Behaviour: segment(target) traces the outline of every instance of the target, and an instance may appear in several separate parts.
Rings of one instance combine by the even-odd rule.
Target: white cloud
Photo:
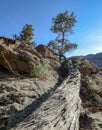
[[[68,56],[76,56],[80,55],[95,54],[101,52],[102,52],[102,31],[97,31],[97,32],[94,30],[96,32],[92,33],[93,32],[89,33],[91,34],[85,35],[79,38],[78,48],[73,52],[69,53]]]
[[[87,45],[89,49],[87,49],[94,53],[101,52],[102,50],[102,32],[100,33],[96,33],[92,34],[87,37],[85,38],[87,38],[86,43],[87,41]]]

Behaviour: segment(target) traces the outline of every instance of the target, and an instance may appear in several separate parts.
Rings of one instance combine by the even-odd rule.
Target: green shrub
[[[98,124],[100,128],[102,128],[102,124]]]
[[[80,58],[77,58],[72,61],[74,66],[77,67],[79,67],[80,69],[80,67],[84,69],[92,68],[92,66],[90,62],[82,57],[78,57]]]
[[[98,71],[96,66],[92,63],[86,59],[82,57],[74,57],[69,59],[63,63],[64,65],[63,66],[65,70],[64,71],[68,72],[68,68],[69,70],[72,65],[73,67],[74,68],[80,69],[78,70],[82,73],[81,74],[85,76],[86,75],[96,74],[97,72]]]
[[[31,75],[32,77],[41,78],[46,77],[48,74],[49,69],[49,65],[47,61],[45,62],[44,62],[33,69],[32,68]]]

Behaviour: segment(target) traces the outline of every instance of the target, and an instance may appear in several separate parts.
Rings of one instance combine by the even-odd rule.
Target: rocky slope
[[[81,74],[81,82],[80,95],[82,102],[82,106],[84,110],[85,110],[87,114],[83,116],[82,114],[80,117],[80,129],[83,130],[101,130],[102,128],[102,75],[100,75],[98,67],[97,67],[92,63],[82,57],[78,57],[80,58],[73,58],[69,59],[67,63],[66,62],[65,67],[70,67],[71,64],[73,64],[73,66],[78,68]]]
[[[24,44],[14,40],[6,38],[0,38],[0,62],[1,70],[0,93],[0,129],[34,129],[45,130],[49,128],[55,130],[59,129],[63,129],[68,130],[66,129],[78,130],[79,128],[79,118],[81,107],[81,101],[79,97],[80,83],[80,74],[78,70],[70,69],[70,74],[64,81],[62,76],[57,73],[59,65],[58,61],[50,55],[50,58],[43,58],[41,54],[40,54],[35,50]],[[31,73],[32,69],[33,68],[35,68],[34,72],[38,73],[39,71],[39,78],[34,78],[28,77],[31,75],[24,76],[25,73]],[[46,77],[41,77],[42,73],[45,74],[45,69],[42,63],[42,62],[47,61],[48,66],[48,73]],[[15,77],[16,74],[19,77]],[[23,76],[20,75],[23,73]],[[47,52],[50,51],[49,49]],[[22,124],[25,123],[25,125]],[[34,122],[33,124],[31,123]]]
[[[53,74],[52,76],[52,74],[48,77],[45,79],[32,78],[26,77],[22,77],[24,78],[16,77],[15,79],[15,76],[10,77],[11,74],[9,74],[9,76],[5,78],[0,79],[0,128],[1,128],[0,130],[4,128],[7,129],[8,126],[14,126],[18,121],[18,119],[17,118],[13,119],[13,122],[11,122],[11,118],[15,115],[15,116],[19,115],[31,104],[38,99],[44,94],[46,93],[52,88],[57,85],[58,79],[58,74],[56,72],[52,72]],[[21,121],[22,116],[20,116],[19,118]]]
[[[90,54],[84,57],[91,61],[99,67],[102,67],[102,52],[95,54]]]
[[[33,49],[29,46],[25,44],[18,41],[13,40],[8,38],[2,37],[0,37],[0,66],[4,67],[5,68],[11,72],[12,73],[18,75],[16,74],[23,73],[31,73],[32,68],[36,67],[37,66],[43,62],[43,60],[41,56],[37,51]]]
[[[67,61],[60,64],[56,58],[52,51],[51,51],[46,47],[40,48],[40,53],[30,47],[24,44],[14,40],[2,37],[0,39],[0,130],[6,130],[10,129],[15,130],[33,130],[31,129],[38,130],[47,130],[49,129],[56,130],[102,130],[102,76],[98,68],[94,64],[83,58],[71,58]]]
[[[31,113],[24,119],[14,128],[11,130],[33,130],[31,129],[38,130],[49,130],[47,129],[58,130],[79,130],[79,117],[81,109],[81,101],[79,97],[80,83],[80,73],[77,71],[79,70],[73,70],[73,68],[70,72],[69,76],[58,86],[52,89],[46,96],[42,96],[42,100],[39,105],[39,103],[38,101],[35,107],[35,102],[32,102],[34,103],[30,105],[30,108],[21,114],[24,114],[24,118],[28,111],[28,114],[30,109],[31,111]],[[17,117],[15,116],[12,116],[11,123],[14,122],[15,117],[17,118],[18,119],[20,113],[18,113]]]

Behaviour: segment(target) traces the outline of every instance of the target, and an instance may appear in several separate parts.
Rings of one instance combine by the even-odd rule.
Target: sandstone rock
[[[37,51],[33,49],[29,46],[25,44],[21,43],[18,41],[13,40],[8,38],[2,37],[0,37],[0,66],[2,66],[7,69],[11,72],[15,74],[20,73],[30,73],[32,69],[33,68],[41,63],[41,56]]]
[[[57,57],[57,55],[50,49],[46,46],[44,45],[40,45],[35,48],[42,56],[54,58],[56,59]]]
[[[63,77],[66,77],[62,83],[57,79],[54,76],[53,72],[48,78],[50,82],[43,81],[42,85],[42,80],[36,79],[23,79],[19,81],[8,80],[4,82],[4,81],[0,82],[0,129],[6,129],[17,130],[49,130],[47,129],[56,130],[79,130],[79,115],[80,117],[80,130],[94,130],[95,128],[100,130],[102,125],[101,124],[102,118],[101,120],[102,114],[101,110],[102,104],[102,77],[99,73],[97,67],[89,61],[82,58],[80,59],[74,58],[63,64],[64,69],[61,71],[64,72]],[[26,45],[20,43],[20,42],[8,38],[0,37],[0,66],[2,66],[10,71],[14,73],[19,72],[24,72],[30,73],[32,68],[37,66],[42,63],[43,59],[42,56],[48,57],[52,57],[49,61],[49,65],[55,68],[59,66],[56,60],[54,60],[52,53],[48,53],[48,50],[43,53],[41,51],[41,55],[35,50]],[[58,83],[54,84],[54,79],[58,80]],[[82,100],[82,105],[84,109],[82,109],[80,97]],[[79,91],[81,93],[79,98]],[[51,76],[54,77],[50,80]],[[80,112],[81,114],[83,116],[80,116]],[[95,119],[96,117],[97,115],[97,119]],[[68,75],[69,72],[69,77]]]

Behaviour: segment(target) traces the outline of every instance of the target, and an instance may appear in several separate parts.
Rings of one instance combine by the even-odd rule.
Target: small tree
[[[20,41],[32,46],[35,46],[35,42],[32,42],[33,36],[34,36],[33,32],[34,30],[32,25],[26,24],[23,28],[18,37],[16,34],[12,36],[17,40],[21,40]]]
[[[75,17],[73,12],[70,14],[68,14],[68,11],[66,11],[64,12],[57,15],[57,16],[52,18],[53,26],[52,25],[51,30],[52,32],[57,34],[57,38],[56,39],[51,41],[48,43],[48,47],[52,49],[59,55],[59,59],[61,60],[62,56],[65,60],[66,59],[65,57],[65,53],[69,51],[71,51],[77,48],[77,44],[75,43],[70,43],[69,39],[68,41],[67,38],[68,33],[71,34],[73,33],[73,29],[71,28],[73,28],[76,21],[76,17]]]

